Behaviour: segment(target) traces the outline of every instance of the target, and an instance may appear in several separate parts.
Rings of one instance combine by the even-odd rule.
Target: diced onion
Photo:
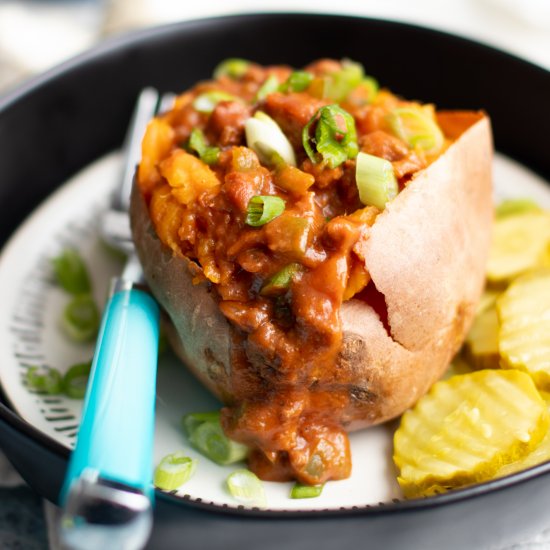
[[[266,507],[266,498],[263,485],[257,476],[249,470],[241,469],[234,472],[227,477],[227,487],[230,493],[236,500],[252,506],[262,507]]]
[[[269,166],[274,165],[279,157],[285,163],[296,167],[296,160],[294,151],[291,144],[277,123],[265,113],[258,111],[254,116],[245,121],[245,131],[247,146],[256,152],[261,162]]]
[[[357,157],[356,162],[356,183],[358,188],[360,201],[365,205],[371,205],[383,210],[387,202],[391,201],[398,194],[398,183],[395,177],[392,164],[388,161],[382,158],[360,152]]]
[[[168,455],[163,458],[155,470],[153,483],[157,487],[163,490],[168,491],[176,490],[190,479],[193,475],[196,469],[197,463],[197,459],[192,459],[181,452],[177,452]]]

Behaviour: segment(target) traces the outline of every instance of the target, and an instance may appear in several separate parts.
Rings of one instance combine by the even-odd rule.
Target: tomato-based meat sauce
[[[352,298],[366,300],[377,309],[377,292],[371,282],[361,249],[377,216],[418,170],[422,170],[447,147],[432,106],[406,101],[379,87],[357,62],[320,60],[298,71],[285,66],[264,67],[239,60],[229,60],[216,69],[214,79],[202,82],[176,98],[173,108],[150,122],[143,143],[143,155],[137,179],[158,238],[178,256],[190,258],[202,269],[193,282],[214,286],[222,314],[229,320],[233,334],[231,393],[221,414],[224,431],[232,439],[250,446],[249,466],[262,480],[294,480],[311,485],[348,477],[352,471],[347,428],[352,397],[338,380],[337,361],[342,342],[342,327],[339,313],[342,302]],[[383,308],[377,312],[385,322]]]

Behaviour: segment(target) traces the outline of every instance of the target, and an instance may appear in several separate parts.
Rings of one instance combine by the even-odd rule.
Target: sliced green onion
[[[248,69],[251,63],[249,61],[239,58],[230,58],[225,60],[218,64],[214,70],[213,74],[214,78],[218,79],[223,76],[227,76],[233,79],[237,79],[244,75]]]
[[[229,475],[226,481],[229,493],[237,500],[252,506],[266,507],[266,498],[263,485],[257,476],[249,470],[242,469],[236,471]]]
[[[77,342],[84,342],[92,340],[96,337],[100,321],[99,312],[94,300],[91,295],[86,294],[74,297],[65,308],[61,321],[61,325],[66,334],[73,340]]]
[[[324,484],[310,486],[297,483],[293,486],[290,496],[293,500],[294,499],[314,498],[320,496],[324,487]]]
[[[540,212],[541,208],[536,202],[531,199],[525,198],[517,198],[513,199],[507,199],[502,201],[496,208],[495,213],[497,218],[501,218],[512,215],[528,212]]]
[[[279,91],[284,92],[299,92],[303,91],[308,88],[312,81],[314,77],[311,73],[304,71],[293,71],[284,83],[279,86]]]
[[[198,111],[202,113],[208,114],[213,112],[217,104],[223,101],[235,101],[239,99],[227,92],[214,90],[214,91],[205,92],[196,97],[193,102],[193,107]]]
[[[358,189],[361,203],[368,206],[371,205],[383,210],[387,202],[391,201],[398,194],[398,183],[394,173],[392,164],[388,161],[382,158],[360,152],[357,157],[356,164],[356,182]]]
[[[203,132],[198,128],[194,128],[191,133],[188,143],[189,150],[196,152],[201,160],[207,164],[211,165],[216,163],[219,159],[220,147],[208,146]]]
[[[364,77],[364,70],[361,64],[347,60],[342,61],[342,69],[324,77],[325,79],[323,94],[323,99],[328,99],[332,101],[339,102],[343,101],[349,94],[349,93],[361,83]]]
[[[296,160],[294,151],[291,144],[277,123],[265,113],[258,111],[254,116],[246,120],[245,125],[245,131],[247,146],[253,150],[258,156],[262,163],[269,166],[277,164],[278,159],[289,165],[296,166]]]
[[[89,293],[91,289],[90,279],[87,268],[82,258],[76,250],[72,249],[66,249],[58,256],[52,260],[55,276],[58,284],[67,292],[75,295]]]
[[[219,411],[212,411],[214,412],[192,413],[186,414],[182,419],[182,424],[185,432],[188,437],[195,431],[197,427],[206,422],[216,423],[220,423],[220,415]]]
[[[70,367],[68,371],[64,375],[62,383],[64,393],[69,397],[76,399],[83,399],[85,395],[88,380],[91,368],[91,361],[88,362],[76,364]]]
[[[63,389],[62,377],[60,372],[55,368],[40,369],[37,367],[30,367],[27,371],[25,376],[28,387],[40,393],[44,393],[52,395],[56,395],[62,393]]]
[[[260,294],[266,296],[272,296],[280,294],[284,292],[289,288],[294,276],[303,270],[303,266],[298,263],[291,263],[284,267],[271,277],[268,280],[260,290]]]
[[[250,198],[247,208],[247,216],[245,222],[249,225],[255,227],[261,226],[271,221],[283,213],[285,209],[285,203],[283,199],[277,196],[264,196],[258,195]]]
[[[259,89],[256,95],[255,100],[257,102],[263,101],[269,94],[276,92],[279,88],[279,82],[276,76],[272,74],[266,80]]]
[[[419,148],[430,155],[437,154],[443,146],[445,138],[440,128],[430,115],[421,108],[409,107],[398,108],[389,113],[387,120],[393,133],[412,148]]]
[[[187,456],[182,452],[177,452],[164,457],[156,468],[154,474],[154,478],[153,482],[156,487],[166,491],[172,491],[177,489],[191,478],[195,472],[198,461]]]
[[[334,104],[320,108],[303,129],[302,142],[305,150],[309,158],[316,163],[320,161],[319,156],[331,168],[335,168],[347,160],[356,157],[358,152],[357,136],[354,119],[350,114],[339,106]],[[314,137],[310,134],[314,126],[315,129]]]
[[[220,423],[220,412],[192,413],[185,415],[182,420],[183,426],[189,441],[197,450],[218,464],[225,465],[243,460],[249,452],[249,448],[228,438],[224,433]]]
[[[378,81],[374,78],[366,75],[363,79],[359,85],[367,90],[367,97],[369,102],[373,101],[379,91],[379,85]]]

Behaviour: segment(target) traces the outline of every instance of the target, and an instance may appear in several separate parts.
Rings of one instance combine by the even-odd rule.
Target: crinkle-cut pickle
[[[495,474],[495,477],[501,477],[515,473],[526,469],[550,460],[550,431],[549,429],[540,444],[533,450],[523,458],[505,465]],[[541,392],[541,395],[545,401],[550,413],[550,393],[546,392]]]
[[[450,489],[490,479],[503,465],[522,458],[538,445],[548,430],[549,418],[547,407],[529,376],[518,370],[481,370],[436,383],[427,395],[420,399],[414,408],[404,414],[394,437],[394,460],[399,470],[398,481],[406,497],[428,496]]]
[[[548,264],[548,251],[550,243],[550,214],[546,212],[527,211],[495,220],[493,228],[492,242],[487,267],[487,278],[490,283],[505,283],[533,268]]]
[[[499,324],[496,305],[492,304],[482,311],[477,313],[470,330],[466,337],[465,344],[465,348],[468,359],[475,368],[482,369],[499,367],[499,344],[498,340],[499,328]]]
[[[498,310],[500,323],[499,346],[502,367],[523,370],[530,374],[540,389],[550,390],[550,268],[541,268],[520,277],[513,282],[498,300]]]

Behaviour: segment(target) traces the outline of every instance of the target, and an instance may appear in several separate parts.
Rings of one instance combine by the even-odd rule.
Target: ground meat
[[[383,158],[391,162],[399,160],[406,156],[409,150],[406,144],[398,138],[391,135],[381,130],[377,130],[361,137],[359,145],[362,151],[368,154]]]
[[[223,146],[232,145],[237,145],[242,142],[244,134],[244,123],[251,115],[251,107],[242,102],[234,101],[223,101],[217,104],[210,117],[207,127],[207,132],[212,141],[218,143]]]
[[[303,128],[315,114],[327,102],[324,102],[304,93],[292,93],[288,94],[274,93],[268,96],[265,103],[265,107],[266,111],[279,125],[294,147],[300,150],[302,147],[302,132]]]

